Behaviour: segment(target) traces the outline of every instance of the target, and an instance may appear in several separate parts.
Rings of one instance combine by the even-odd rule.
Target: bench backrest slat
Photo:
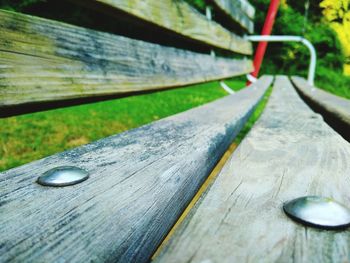
[[[249,18],[254,19],[255,15],[255,9],[253,5],[248,2],[250,1],[246,0],[236,0],[231,2],[238,3],[236,4]],[[227,1],[229,0],[217,0],[219,1]]]
[[[2,116],[6,115],[6,108],[15,109],[29,103],[47,102],[116,94],[122,94],[180,86],[213,80],[222,79],[247,73],[252,70],[252,63],[248,60],[217,58],[206,55],[158,45],[114,35],[95,31],[50,20],[0,10],[0,32],[2,36],[0,43],[1,48],[0,53],[0,86],[5,87],[0,90],[0,106],[3,110]]]
[[[247,1],[239,0],[234,1],[230,0],[212,0],[217,7],[227,15],[234,21],[244,28],[250,33],[254,33],[254,23],[252,19],[254,18],[255,10]]]
[[[98,7],[99,10],[106,10],[110,14],[114,13],[119,16],[121,11],[138,19],[148,22],[177,34],[181,35],[187,38],[195,40],[211,46],[243,54],[252,54],[252,48],[251,43],[226,29],[214,21],[209,21],[206,16],[200,13],[184,1],[162,0],[94,0],[87,1],[83,0],[70,0],[79,3],[84,6],[94,8]]]

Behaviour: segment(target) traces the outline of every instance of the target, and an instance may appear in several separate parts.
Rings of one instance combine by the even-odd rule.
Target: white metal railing
[[[307,47],[310,52],[310,61],[308,73],[308,83],[313,86],[314,84],[314,80],[316,68],[316,64],[317,58],[316,51],[314,47],[310,41],[300,36],[296,36],[286,35],[287,36],[279,35],[272,35],[268,36],[262,35],[253,35],[249,36],[246,36],[245,39],[255,42],[299,42],[303,44]],[[249,74],[247,77],[249,81],[253,82],[257,80],[256,79],[255,77]]]

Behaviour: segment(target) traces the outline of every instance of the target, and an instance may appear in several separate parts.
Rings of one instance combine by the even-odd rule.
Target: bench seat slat
[[[320,111],[326,120],[328,122],[346,139],[350,142],[350,100],[348,99],[337,96],[313,86],[309,85],[305,79],[300,77],[294,76],[292,80],[296,88],[312,105],[316,106],[317,110]]]
[[[17,107],[32,103],[39,103],[97,96],[116,95],[181,86],[218,79],[222,79],[247,73],[252,70],[252,63],[248,60],[214,58],[209,55],[201,54],[139,41],[106,33],[99,32],[45,19],[4,11],[0,11],[0,84],[0,108]]]
[[[349,188],[350,176],[350,144],[333,130],[300,99],[287,77],[277,77],[267,106],[261,117],[225,165],[213,184],[196,205],[168,243],[156,262],[329,262],[337,262],[348,261],[350,257],[350,238],[349,231],[322,231],[296,223],[287,217],[282,210],[283,203],[292,199],[307,195],[320,195],[331,197],[348,206],[350,202]]]
[[[122,15],[120,11],[132,16],[142,21],[147,22],[167,30],[173,33],[178,34],[187,38],[201,42],[207,45],[243,54],[252,54],[252,46],[250,42],[224,28],[219,24],[213,21],[209,21],[204,15],[200,13],[184,1],[162,0],[89,0],[70,0],[73,2],[80,3],[82,6],[100,10],[104,10],[109,14],[114,14],[119,17]]]
[[[264,77],[251,87],[237,93],[211,103],[118,135],[114,136],[7,171],[0,174],[0,226],[0,261],[10,261],[55,262],[59,261],[72,262],[108,261],[119,262],[144,262],[148,260],[175,222],[239,131],[272,81],[272,77]],[[35,183],[36,178],[47,170],[62,165],[73,165],[91,172],[89,179],[77,185],[60,188],[44,187]]]

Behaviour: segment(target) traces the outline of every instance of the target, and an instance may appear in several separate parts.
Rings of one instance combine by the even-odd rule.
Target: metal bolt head
[[[294,220],[306,225],[318,228],[325,229],[337,229],[344,228],[350,225],[350,210],[346,207],[330,198],[323,197],[317,196],[305,196],[286,202],[283,206],[285,213]]]
[[[86,171],[80,168],[72,166],[60,166],[62,167],[57,167],[49,170],[40,176],[37,180],[38,183],[45,186],[52,186],[59,187],[72,185],[77,184],[85,180],[89,177],[89,173]]]

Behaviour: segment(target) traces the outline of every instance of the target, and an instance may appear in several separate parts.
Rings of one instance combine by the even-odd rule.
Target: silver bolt
[[[89,173],[86,171],[80,168],[72,166],[60,166],[62,167],[57,167],[49,170],[40,176],[37,180],[38,183],[45,186],[52,186],[59,187],[72,185],[77,184],[85,180],[89,177]]]
[[[286,202],[283,206],[284,212],[290,217],[294,220],[306,225],[318,228],[325,229],[337,229],[344,228],[350,225],[350,210],[343,205],[330,198],[317,196],[305,196]]]

